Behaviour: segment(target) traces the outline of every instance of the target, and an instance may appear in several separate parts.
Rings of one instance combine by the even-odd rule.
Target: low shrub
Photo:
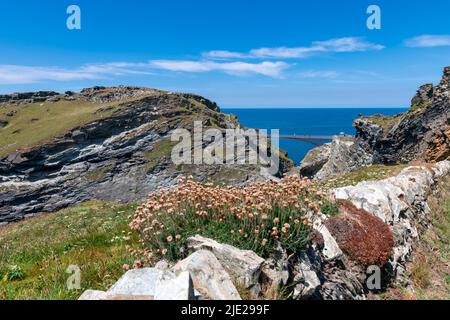
[[[277,182],[268,182],[254,183],[244,187],[215,186],[211,184],[202,184],[194,182],[192,178],[180,180],[178,185],[171,189],[164,189],[150,195],[147,203],[138,208],[130,226],[134,230],[138,231],[145,248],[143,255],[146,259],[164,258],[170,260],[178,260],[186,255],[185,243],[188,237],[198,234],[244,249],[251,250],[264,257],[279,243],[287,250],[292,252],[300,249],[308,240],[314,216],[325,208],[330,211],[330,204],[324,193],[316,189],[310,181],[296,177],[289,177]]]
[[[11,266],[8,271],[4,274],[3,279],[3,280],[8,281],[17,281],[22,280],[25,278],[25,274],[20,266],[14,265],[15,266]]]
[[[394,242],[392,233],[388,225],[379,218],[362,209],[356,208],[351,202],[344,200],[340,200],[338,204],[340,208],[341,214],[337,216],[330,217],[325,223],[330,232],[335,238],[342,250],[357,262],[365,266],[374,265],[382,266],[389,260],[392,250]]]

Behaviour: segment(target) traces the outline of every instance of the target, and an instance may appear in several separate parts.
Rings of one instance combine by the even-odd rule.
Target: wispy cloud
[[[0,65],[0,85],[29,84],[45,81],[73,81],[112,78],[121,76],[144,75],[156,75],[155,70],[165,70],[177,72],[196,73],[216,71],[222,72],[233,75],[260,75],[277,78],[282,76],[282,71],[289,67],[289,64],[282,62],[268,62],[252,63],[235,61],[234,62],[195,61],[183,60],[151,60],[151,61],[139,63],[127,62],[116,62],[101,64],[90,64],[71,69],[67,68],[47,66]]]
[[[94,64],[86,65],[76,68],[71,69],[59,67],[8,65],[0,65],[0,85],[11,84],[29,84],[44,81],[66,81],[87,80],[98,79],[113,76],[118,76],[138,74],[151,74],[150,72],[136,69],[131,69],[138,67],[138,64],[121,63],[112,63],[108,64]]]
[[[81,80],[94,79],[98,77],[96,73],[80,70],[70,70],[54,67],[40,67],[30,66],[8,65],[0,65],[0,84],[26,84],[49,80],[62,81]]]
[[[235,75],[257,74],[272,77],[279,77],[282,75],[282,71],[289,67],[289,64],[282,62],[267,62],[267,61],[259,63],[237,62],[222,62],[222,63],[211,61],[201,61],[179,60],[153,60],[148,63],[151,67],[165,70],[183,72],[191,72],[198,73],[202,72],[219,71]]]
[[[215,51],[210,51],[203,54],[206,58],[219,59],[244,59],[248,57],[249,56],[243,53],[236,52],[224,50],[213,50]]]
[[[370,42],[360,37],[346,37],[342,38],[337,38],[324,41],[315,41],[310,46],[302,47],[272,47],[255,49],[251,50],[247,53],[243,53],[223,50],[218,50],[206,52],[202,56],[212,59],[232,59],[237,58],[241,59],[246,58],[251,59],[274,58],[282,59],[305,58],[317,53],[332,52],[338,53],[345,52],[358,52],[376,50],[382,50],[385,46]]]
[[[304,78],[329,78],[329,79],[338,77],[339,75],[339,73],[335,71],[306,71],[304,72],[300,72],[298,75],[299,77]]]
[[[435,47],[450,46],[450,35],[422,35],[409,39],[405,40],[405,45],[409,47]]]

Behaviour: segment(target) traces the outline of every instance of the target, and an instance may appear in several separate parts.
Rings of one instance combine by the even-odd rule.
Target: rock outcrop
[[[195,252],[185,259],[177,263],[173,268],[175,273],[184,272],[188,272],[192,277],[195,288],[202,294],[204,298],[214,300],[241,300],[240,296],[234,285],[230,276],[219,261],[214,254],[206,250],[200,250]]]
[[[250,288],[258,283],[261,269],[264,259],[261,258],[252,251],[246,250],[241,250],[229,245],[221,244],[211,239],[205,238],[198,235],[188,239],[187,246],[190,250],[209,250],[216,256],[227,271],[227,272],[233,276],[235,280],[243,285],[247,288]]]
[[[346,137],[334,136],[332,143],[327,143],[312,150],[305,157],[300,166],[300,175],[310,178],[314,178],[320,180],[324,180],[335,175],[340,174],[348,173],[371,164],[373,160],[373,156],[361,147],[352,138]]]
[[[201,121],[205,129],[211,127],[222,129],[235,127],[237,122],[221,112],[215,103],[197,95],[165,92],[159,90],[133,87],[117,87],[111,88],[95,87],[76,93],[70,92],[59,95],[47,92],[0,97],[1,101],[18,103],[18,108],[27,108],[28,104],[37,99],[45,102],[42,106],[44,114],[49,102],[49,97],[99,105],[95,112],[95,120],[70,129],[48,142],[15,151],[0,159],[0,224],[14,221],[41,213],[54,211],[90,199],[101,199],[127,202],[144,199],[149,193],[161,187],[167,187],[176,183],[180,176],[192,175],[199,181],[210,180],[235,184],[240,184],[253,179],[265,179],[258,165],[174,165],[170,158],[173,144],[170,139],[170,134],[174,129],[181,128],[192,130],[194,121]],[[279,170],[285,170],[287,166],[282,164]]]
[[[195,294],[193,283],[189,271],[181,272],[177,274],[169,271],[164,271],[157,268],[143,268],[130,270],[123,275],[108,291],[87,290],[80,296],[78,300],[198,300],[199,296]]]
[[[301,300],[306,299],[330,299],[335,300],[366,299],[369,292],[380,292],[394,281],[406,287],[409,280],[404,275],[406,263],[410,256],[413,244],[428,223],[428,210],[427,199],[436,184],[442,177],[450,175],[450,161],[443,161],[433,165],[407,167],[399,175],[380,181],[369,181],[353,186],[331,190],[332,195],[342,203],[340,216],[321,216],[314,224],[314,232],[306,248],[289,256],[281,247],[275,250],[268,259],[264,260],[251,251],[246,251],[199,236],[190,238],[187,245],[192,254],[172,267],[167,266],[151,268],[128,271],[112,288],[105,292],[88,290],[79,298],[96,300],[115,299],[153,299],[160,296],[169,299],[240,299],[236,284],[248,290],[256,298],[269,287],[282,288],[289,298]],[[374,270],[380,272],[379,287],[369,287],[368,280]],[[189,278],[192,278],[193,289],[189,289]],[[178,288],[166,289],[166,283]],[[187,294],[194,289],[197,295]],[[159,294],[159,290],[166,290],[164,295]]]
[[[394,164],[407,163],[417,160],[427,162],[441,161],[449,158],[450,154],[450,67],[446,67],[441,82],[436,86],[429,84],[421,86],[412,100],[411,107],[407,112],[390,117],[380,115],[358,118],[354,123],[356,130],[355,142],[343,148],[343,144],[334,142],[331,144],[312,151],[307,155],[301,166],[301,174],[310,177],[315,177],[322,180],[373,164]]]
[[[341,188],[334,190],[335,198],[351,201],[356,207],[364,209],[377,217],[390,226],[394,236],[394,242],[393,253],[388,263],[387,269],[393,277],[402,277],[405,263],[410,255],[413,243],[419,237],[419,225],[425,226],[429,223],[428,216],[429,208],[427,204],[427,199],[438,180],[442,177],[450,174],[450,161],[443,161],[434,165],[414,166],[404,169],[398,176],[379,181],[362,182],[355,186]]]
[[[433,165],[407,167],[399,175],[380,181],[367,181],[354,186],[335,189],[330,192],[338,201],[342,201],[340,216],[322,216],[314,222],[314,232],[306,248],[289,256],[281,247],[273,251],[270,257],[264,260],[253,252],[239,249],[198,235],[187,240],[187,247],[192,254],[172,267],[160,261],[155,267],[129,271],[106,292],[88,290],[79,298],[97,300],[120,299],[197,299],[222,299],[233,300],[241,298],[235,286],[239,285],[247,290],[256,298],[270,287],[283,288],[291,299],[331,299],[335,300],[366,299],[369,292],[380,292],[394,281],[406,287],[409,280],[404,275],[406,263],[409,259],[414,241],[420,236],[420,231],[429,223],[427,199],[436,184],[442,177],[450,175],[450,161],[443,161]],[[379,287],[373,288],[368,286],[370,271],[380,270]]]

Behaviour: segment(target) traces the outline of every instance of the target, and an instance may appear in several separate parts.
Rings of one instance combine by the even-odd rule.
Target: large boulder
[[[161,270],[154,268],[143,268],[141,269],[135,269],[127,271],[107,292],[107,296],[124,296],[122,297],[131,296],[137,298],[153,300],[155,295],[155,290],[159,279],[163,276],[163,272]]]
[[[363,167],[370,165],[373,157],[357,144],[355,144],[354,140],[348,137],[335,136],[332,142],[319,147],[310,151],[300,165],[300,175],[319,180],[325,180],[337,175],[350,172]]]
[[[193,282],[195,289],[199,291],[204,297],[214,300],[240,300],[240,296],[229,275],[212,252],[205,250],[199,250],[183,260],[178,262],[172,269],[175,273],[189,272]]]
[[[194,300],[195,296],[193,283],[189,272],[185,271],[180,273],[175,277],[169,274],[159,279],[156,285],[155,292],[154,300]]]
[[[307,154],[301,163],[299,169],[302,176],[310,178],[314,177],[323,167],[328,161],[330,157],[331,151],[331,143],[327,143],[310,150]]]
[[[202,250],[209,250],[214,254],[228,273],[238,282],[239,282],[247,288],[250,288],[258,283],[262,265],[265,260],[252,251],[248,250],[242,250],[226,244],[222,244],[210,239],[198,235],[188,239],[187,244],[188,248],[193,251]]]

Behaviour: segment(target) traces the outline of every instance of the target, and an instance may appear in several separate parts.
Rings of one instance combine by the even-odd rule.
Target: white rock
[[[105,300],[107,295],[105,291],[91,290],[87,290],[77,299],[80,300]]]
[[[172,277],[166,278],[162,277],[158,280],[156,285],[155,292],[154,300],[192,300],[195,298],[193,284],[189,272],[185,271],[180,273],[177,277]]]
[[[319,278],[307,253],[302,251],[299,255],[299,260],[294,269],[295,271],[294,282],[298,282],[294,288],[293,295],[293,299],[308,299],[314,294],[321,284],[321,282]]]
[[[247,288],[257,284],[258,283],[261,270],[264,259],[260,257],[252,251],[248,250],[242,250],[226,244],[222,244],[210,239],[197,235],[197,236],[189,238],[187,244],[189,249],[196,250],[208,250],[212,252],[220,262],[222,265],[234,279],[242,284]]]
[[[179,262],[173,267],[173,271],[178,274],[182,272],[188,271],[192,279],[195,288],[207,298],[214,300],[240,300],[240,296],[233,283],[230,276],[222,266],[214,254],[206,250],[198,250],[185,259]]]
[[[351,187],[346,187],[335,189],[334,194],[336,199],[342,199],[349,200],[358,208],[364,209],[378,217],[386,223],[391,224],[395,221],[398,221],[401,214],[408,209],[408,205],[402,200],[405,194],[401,188],[387,181],[381,181],[363,182]]]
[[[151,299],[155,296],[155,291],[156,285],[158,281],[163,274],[163,271],[155,268],[144,268],[140,269],[135,269],[127,271],[107,292],[108,296],[132,296]]]
[[[338,244],[327,228],[324,224],[317,224],[319,225],[314,225],[314,229],[319,232],[322,236],[324,241],[324,247],[322,251],[323,254],[326,260],[331,260],[336,259],[342,256],[343,254],[342,250],[340,249]]]

